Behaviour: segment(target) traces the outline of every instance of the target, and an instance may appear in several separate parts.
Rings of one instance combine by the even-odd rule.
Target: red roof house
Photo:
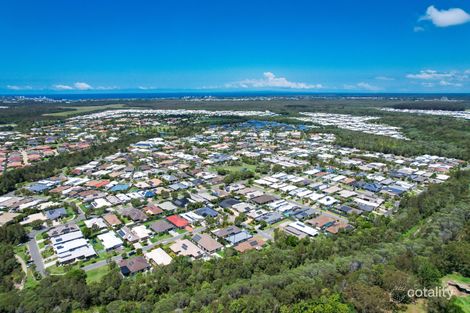
[[[174,215],[167,217],[167,220],[174,225],[179,228],[183,228],[187,226],[189,223],[187,220],[177,215]]]

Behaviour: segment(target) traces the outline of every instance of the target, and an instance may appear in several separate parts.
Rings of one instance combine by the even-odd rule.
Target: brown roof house
[[[110,213],[105,215],[104,214],[103,218],[107,224],[111,226],[112,227],[114,227],[122,224],[122,223],[116,215],[112,213]]]
[[[257,250],[261,249],[265,242],[261,237],[254,237],[235,246],[235,248],[238,252],[243,253],[250,250],[257,249]]]
[[[325,215],[323,215],[323,214],[319,216],[306,221],[306,223],[318,228],[319,229],[323,229],[332,225],[335,223],[336,219],[332,217]]]
[[[161,219],[163,220],[159,220],[151,224],[150,227],[154,232],[159,233],[163,233],[168,231],[174,228],[174,225],[167,221],[167,220]]]
[[[206,251],[206,252],[211,253],[215,252],[219,250],[224,246],[217,241],[217,240],[213,239],[210,235],[206,234],[197,234],[192,237],[192,241],[196,243],[199,247]]]
[[[140,272],[144,272],[148,270],[151,266],[143,256],[140,256],[129,259],[124,259],[119,262],[119,264],[120,270],[123,276],[130,276]]]

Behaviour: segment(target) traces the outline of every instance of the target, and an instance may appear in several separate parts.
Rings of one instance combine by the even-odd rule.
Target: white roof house
[[[61,263],[66,263],[74,261],[77,259],[81,259],[88,258],[97,254],[91,245],[88,244],[77,248],[73,250],[64,251],[63,253],[59,254],[58,255],[58,262]]]
[[[162,248],[158,248],[146,253],[145,252],[145,257],[149,260],[150,260],[161,266],[170,264],[172,260],[171,256],[166,253]]]
[[[323,198],[318,200],[318,203],[323,204],[321,205],[329,206],[339,201],[334,198],[329,196],[327,196]]]
[[[106,199],[102,198],[98,198],[98,199],[93,200],[92,204],[94,208],[99,208],[111,206],[111,205]]]
[[[291,223],[287,226],[289,226],[312,237],[318,235],[318,231],[315,229],[301,222],[297,221],[292,223]]]
[[[147,229],[145,225],[138,225],[140,226],[133,227],[132,230],[133,232],[140,240],[148,238],[151,234],[151,231]]]
[[[78,239],[83,238],[83,235],[81,231],[74,231],[61,235],[62,236],[51,237],[50,240],[52,245],[56,245],[62,243]]]
[[[178,240],[170,246],[170,249],[175,253],[179,255],[185,256],[189,256],[195,258],[196,258],[200,257],[204,255],[204,251],[202,250],[193,243],[190,241],[186,239]]]
[[[95,225],[100,229],[106,228],[107,226],[104,221],[103,218],[99,217],[94,217],[96,218],[91,218],[87,220],[84,221],[85,224],[87,228],[91,228]]]
[[[106,250],[110,250],[119,247],[123,245],[123,241],[117,236],[115,232],[110,231],[103,234],[101,234],[97,236],[98,238],[102,243],[105,249]]]

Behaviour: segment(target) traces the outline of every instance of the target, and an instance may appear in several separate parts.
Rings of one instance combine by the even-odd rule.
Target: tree
[[[169,196],[169,192],[165,190],[162,190],[161,192],[161,196],[163,199],[167,199]]]
[[[19,268],[19,264],[15,258],[13,248],[9,245],[4,244],[0,242],[0,291],[7,291],[13,289],[13,274],[14,270]]]
[[[441,252],[441,257],[439,260],[440,266],[445,273],[458,272],[464,276],[469,277],[470,275],[470,243],[463,241],[455,241],[457,242],[452,242],[444,246]]]
[[[8,224],[1,227],[0,228],[0,242],[5,243],[12,244],[16,245],[27,241],[28,238],[25,230],[23,226],[18,223],[14,223],[12,224]]]
[[[82,231],[84,237],[88,239],[90,239],[93,233],[92,229],[91,229],[87,227],[85,227]]]
[[[368,285],[358,282],[360,283],[354,283],[347,287],[345,291],[345,296],[348,301],[353,304],[356,309],[360,312],[367,313],[381,313],[387,311],[391,309],[391,305],[388,293],[380,287],[372,285]]]
[[[426,258],[420,258],[417,262],[417,267],[416,274],[422,286],[427,287],[431,287],[439,283],[440,279],[442,275],[436,266],[432,263]]]
[[[134,198],[132,200],[131,198],[131,202],[130,200],[132,206],[135,208],[139,208],[142,204],[141,200]]]
[[[33,221],[30,225],[34,230],[41,230],[43,227],[43,223],[45,223],[41,220],[37,220]]]
[[[321,298],[309,301],[302,301],[291,306],[281,306],[281,313],[353,313],[354,311],[350,306],[342,302],[340,296],[337,294],[328,297],[322,296]]]
[[[240,213],[235,219],[234,224],[237,226],[241,226],[241,225],[246,219],[246,214],[244,213]]]

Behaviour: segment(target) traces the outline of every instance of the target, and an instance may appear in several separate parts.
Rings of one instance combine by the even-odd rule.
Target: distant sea
[[[190,91],[188,92],[163,92],[147,93],[143,92],[109,93],[94,93],[58,94],[54,93],[32,94],[8,94],[0,95],[0,97],[9,97],[22,96],[30,98],[43,97],[58,100],[62,99],[67,100],[89,100],[112,99],[170,99],[193,98],[214,98],[221,99],[225,98],[276,97],[295,97],[318,98],[380,98],[384,99],[397,98],[432,99],[437,99],[446,98],[456,100],[470,100],[470,94],[458,93],[310,93],[274,91],[227,92]]]

